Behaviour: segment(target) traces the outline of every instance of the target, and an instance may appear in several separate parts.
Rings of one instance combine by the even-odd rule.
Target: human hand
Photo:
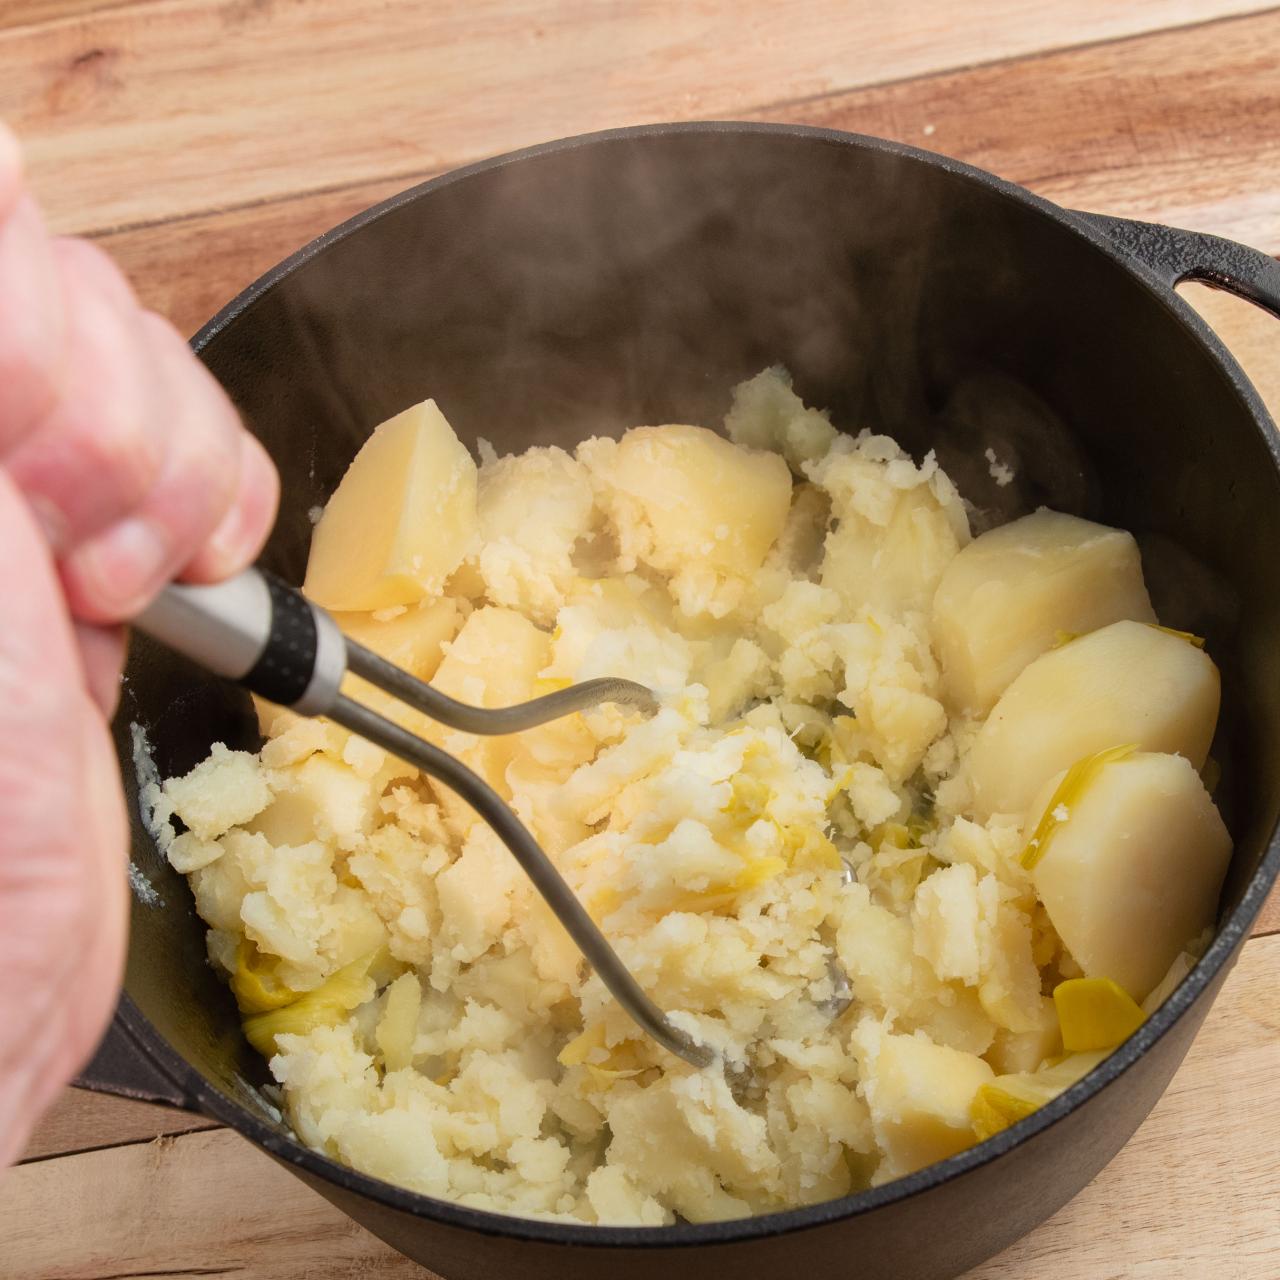
[[[23,180],[18,143],[0,123],[0,602],[0,994],[0,1165],[18,1156],[37,1116],[91,1054],[115,1006],[127,925],[127,823],[108,723],[114,710],[124,655],[123,624],[172,579],[215,582],[254,559],[274,519],[279,484],[267,454],[243,428],[224,393],[168,322],[142,308],[111,259],[87,242],[49,237]]]

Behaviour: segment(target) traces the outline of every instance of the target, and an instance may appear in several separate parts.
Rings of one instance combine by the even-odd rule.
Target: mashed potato
[[[1190,967],[1192,938],[1209,924],[1230,843],[1191,763],[1216,718],[1216,670],[1191,639],[1156,630],[1132,538],[1047,512],[972,543],[964,503],[931,454],[916,463],[886,436],[840,434],[773,369],[736,389],[725,437],[696,426],[639,427],[621,437],[471,462],[435,409],[410,411],[353,468],[365,493],[378,458],[447,460],[447,505],[427,490],[433,467],[403,460],[405,500],[360,544],[345,595],[341,502],[321,522],[311,574],[349,632],[459,699],[503,706],[593,675],[625,676],[659,689],[666,705],[652,720],[609,706],[506,739],[481,739],[430,724],[365,687],[359,693],[465,761],[509,799],[654,1001],[722,1058],[699,1071],[648,1041],[613,1002],[498,840],[457,797],[338,727],[265,706],[259,754],[215,748],[205,761],[152,796],[169,860],[189,878],[214,965],[227,975],[303,1141],[345,1163],[416,1191],[503,1213],[641,1226],[732,1218],[835,1198],[937,1161],[1014,1121],[1079,1077]],[[1164,659],[1158,725],[1138,692],[1092,735],[1062,728],[1082,687],[1140,684],[1157,648]],[[1139,976],[1151,990],[1119,988],[1091,959]],[[421,553],[423,511],[450,526]],[[1153,921],[1132,937],[1129,884]],[[1141,816],[1155,804],[1173,814],[1146,840]],[[1195,868],[1193,889],[1167,888],[1178,867]],[[1036,794],[1008,813],[989,796]],[[1124,742],[1125,761],[1088,762]],[[1124,643],[1094,644],[1119,626]]]

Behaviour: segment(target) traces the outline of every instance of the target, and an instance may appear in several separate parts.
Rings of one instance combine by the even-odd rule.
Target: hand
[[[254,559],[274,519],[279,484],[272,465],[219,387],[167,321],[144,310],[107,256],[87,242],[49,237],[23,181],[18,144],[0,124],[0,1103],[0,1165],[18,1156],[38,1114],[90,1055],[112,1012],[121,974],[127,921],[127,823],[108,723],[115,706],[124,653],[123,624],[171,578],[214,582]]]

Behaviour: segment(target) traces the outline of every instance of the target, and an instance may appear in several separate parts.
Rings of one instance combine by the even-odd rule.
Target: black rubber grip
[[[269,591],[272,613],[269,640],[258,661],[241,681],[245,687],[277,704],[290,707],[303,696],[313,677],[317,658],[318,636],[315,619],[310,607],[301,594],[269,573],[263,573]]]

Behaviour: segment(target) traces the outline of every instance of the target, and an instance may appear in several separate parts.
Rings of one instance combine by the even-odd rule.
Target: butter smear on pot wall
[[[157,832],[174,867],[188,875],[214,964],[231,981],[251,1042],[268,1057],[298,1136],[341,1162],[420,1192],[510,1214],[640,1225],[733,1218],[837,1197],[950,1156],[1029,1114],[1093,1068],[1186,974],[1211,925],[1231,843],[1200,777],[1218,714],[1218,672],[1195,638],[1159,629],[1129,534],[1044,510],[971,540],[965,504],[931,455],[917,464],[885,436],[840,434],[772,369],[737,388],[723,437],[697,425],[644,426],[613,439],[473,461],[429,400],[382,425],[358,455],[318,524],[305,586],[360,641],[465,702],[500,707],[591,676],[626,676],[662,691],[665,707],[651,720],[608,706],[508,738],[472,738],[384,701],[387,712],[465,761],[514,805],[653,1000],[731,1063],[697,1070],[645,1039],[609,997],[494,834],[455,795],[342,729],[262,705],[265,744],[256,756],[223,748],[155,794]],[[832,1021],[833,948],[853,1001]]]

